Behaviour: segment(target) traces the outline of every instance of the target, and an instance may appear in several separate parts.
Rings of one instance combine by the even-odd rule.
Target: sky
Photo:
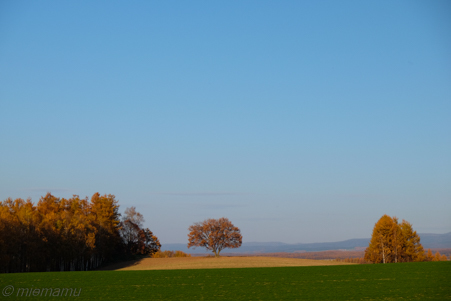
[[[133,206],[144,215],[146,225],[163,243],[187,243],[188,226],[206,219],[225,217],[242,230],[243,242],[275,242],[296,243],[327,242],[370,237],[375,223],[384,213],[409,221],[418,233],[447,233],[451,228],[451,1],[74,1],[6,1],[0,1],[0,200],[30,197],[34,203],[48,192],[58,197],[91,196],[96,192],[115,195],[121,210]]]

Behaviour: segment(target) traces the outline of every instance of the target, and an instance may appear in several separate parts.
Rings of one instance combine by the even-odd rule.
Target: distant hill
[[[421,243],[425,249],[431,248],[451,248],[451,232],[443,234],[435,234],[427,233],[419,234]]]
[[[362,239],[352,239],[336,242],[312,243],[306,243],[290,244],[278,242],[251,242],[243,243],[241,247],[236,249],[226,249],[226,253],[246,253],[250,254],[255,253],[267,253],[290,252],[313,252],[331,250],[351,250],[362,249],[362,250],[368,246],[370,238],[364,238]],[[419,234],[422,244],[425,249],[444,248],[451,248],[451,232],[444,234],[433,234],[427,233]],[[162,244],[162,250],[180,250],[187,253],[195,254],[210,253],[204,249],[206,248],[187,248],[187,244]]]

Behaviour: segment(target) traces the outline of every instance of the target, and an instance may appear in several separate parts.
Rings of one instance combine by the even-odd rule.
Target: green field
[[[422,262],[398,264],[293,267],[222,269],[182,270],[124,271],[58,272],[39,273],[0,274],[0,300],[124,300],[332,300],[451,300],[451,262]],[[52,293],[58,292],[58,288],[73,288],[79,296],[65,297],[33,296],[33,293],[40,294],[50,292],[44,288],[52,288]]]

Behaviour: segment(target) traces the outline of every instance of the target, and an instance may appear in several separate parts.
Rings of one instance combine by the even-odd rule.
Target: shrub
[[[173,251],[167,250],[165,251],[159,251],[151,255],[153,256],[150,257],[155,258],[163,258],[180,257],[191,257],[191,254],[187,254],[182,251],[176,250],[178,251]]]

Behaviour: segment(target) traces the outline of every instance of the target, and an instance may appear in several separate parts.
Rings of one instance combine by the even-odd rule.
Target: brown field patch
[[[301,266],[315,266],[338,265],[351,264],[349,263],[339,262],[327,260],[317,260],[293,258],[264,257],[260,256],[256,257],[248,256],[244,257],[233,256],[229,257],[221,257],[217,258],[213,257],[183,257],[161,258],[148,258],[111,265],[102,270],[158,270],[181,269],[202,269],[225,268],[242,268],[265,267],[278,267]]]

